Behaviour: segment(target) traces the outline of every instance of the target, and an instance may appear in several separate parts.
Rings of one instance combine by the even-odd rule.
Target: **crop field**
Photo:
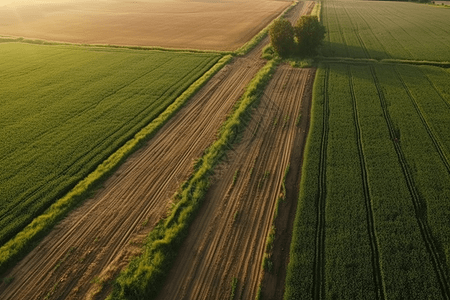
[[[291,259],[285,299],[331,298],[340,299],[376,298],[445,299],[449,297],[450,228],[448,222],[450,215],[450,119],[449,74],[443,68],[369,64],[365,65],[329,64],[321,66],[315,82],[311,132],[303,174],[299,205],[291,250]]]
[[[154,0],[132,1],[123,0],[105,1],[87,0],[81,1],[59,0],[31,1],[13,0],[0,0],[0,35],[64,42],[87,44],[127,45],[191,49],[224,50],[233,51],[243,45],[268,24],[292,3],[288,1],[264,0],[254,0],[244,1],[236,0],[226,1],[204,0],[199,1],[177,0]]]
[[[32,2],[0,0],[0,276],[0,299],[378,299],[450,299],[450,67],[450,16],[449,9],[424,4],[384,1],[325,0],[313,10],[315,2],[212,0],[77,1],[49,0]],[[265,26],[289,6],[283,16],[293,23],[302,15],[316,13],[328,31],[319,56],[297,63],[297,58],[266,60],[260,56],[269,39]],[[313,67],[293,68],[309,60]],[[88,44],[84,45],[52,43],[48,41]]]
[[[214,54],[202,54],[148,51],[116,50],[74,47],[43,46],[15,43],[2,43],[0,47],[0,78],[2,85],[0,92],[0,137],[2,141],[0,148],[0,221],[0,245],[2,245],[94,169],[100,163],[164,110],[191,84],[213,65],[221,56]]]
[[[322,12],[322,23],[326,26],[328,33],[322,51],[323,55],[329,57],[342,57],[384,59],[425,60],[432,61],[450,61],[450,10],[412,3],[392,1],[324,1]]]

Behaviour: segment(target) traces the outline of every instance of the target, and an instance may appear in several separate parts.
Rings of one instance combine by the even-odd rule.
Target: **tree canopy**
[[[301,16],[294,28],[289,21],[284,18],[279,19],[274,22],[269,31],[272,46],[275,52],[280,56],[285,57],[294,54],[303,56],[308,55],[313,55],[317,54],[318,47],[322,44],[326,32],[325,27],[321,24],[316,16]]]
[[[292,25],[288,20],[284,18],[279,19],[275,20],[269,31],[272,46],[277,54],[281,56],[286,56],[292,53],[294,46],[294,29]]]
[[[324,26],[320,23],[317,16],[302,16],[298,21],[295,27],[295,36],[297,39],[297,53],[301,55],[313,55],[317,54],[318,47],[321,45],[324,39],[326,30]]]

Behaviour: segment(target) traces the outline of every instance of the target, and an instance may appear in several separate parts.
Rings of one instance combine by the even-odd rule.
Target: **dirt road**
[[[312,83],[313,71],[309,69],[295,69],[285,65],[279,67],[270,83],[258,107],[252,114],[252,119],[243,136],[242,140],[228,156],[227,161],[220,165],[216,173],[216,181],[211,188],[183,246],[167,281],[158,299],[230,299],[232,278],[237,278],[237,286],[234,299],[255,299],[261,277],[262,261],[265,249],[265,241],[271,226],[277,200],[282,192],[282,182],[286,167],[301,154],[300,148],[304,141],[307,122],[301,122],[300,114],[307,121],[311,93],[305,93],[305,86]]]

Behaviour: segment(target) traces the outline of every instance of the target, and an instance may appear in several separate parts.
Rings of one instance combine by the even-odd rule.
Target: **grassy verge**
[[[181,191],[177,195],[177,203],[173,208],[169,216],[164,220],[160,221],[147,238],[143,253],[140,257],[134,259],[129,265],[119,276],[115,284],[113,292],[108,299],[151,299],[156,296],[176,257],[178,250],[187,235],[189,226],[194,219],[209,186],[209,178],[214,168],[225,154],[226,149],[235,141],[238,136],[239,131],[246,123],[246,115],[251,108],[259,99],[265,86],[271,77],[277,65],[278,61],[270,61],[260,70],[249,84],[244,94],[235,107],[234,111],[227,119],[221,129],[217,140],[206,150],[204,156],[197,161],[194,173],[188,181],[181,187]]]
[[[321,2],[319,1],[320,2],[316,2],[314,7],[312,11],[311,10],[311,15],[313,16],[317,16],[320,22],[321,18]]]
[[[44,213],[35,219],[26,227],[12,239],[0,248],[0,273],[4,272],[5,270],[28,251],[33,248],[36,242],[40,239],[60,220],[83,199],[84,199],[94,190],[96,186],[116,169],[128,156],[156,133],[192,96],[217,72],[232,59],[230,55],[224,57],[215,65],[194,83],[171,104],[168,108],[149,124],[138,132],[133,138],[126,143],[108,158],[83,180],[78,183],[70,192],[56,202]]]
[[[185,48],[167,48],[155,46],[124,46],[120,45],[98,44],[81,44],[64,42],[60,42],[50,41],[38,39],[28,39],[21,37],[16,37],[0,36],[0,43],[15,42],[40,45],[59,45],[72,46],[87,47],[102,48],[121,49],[142,50],[147,51],[151,50],[155,50],[171,52],[180,52],[203,53],[215,53],[225,55],[231,54],[234,52],[228,51],[206,50],[193,49]]]

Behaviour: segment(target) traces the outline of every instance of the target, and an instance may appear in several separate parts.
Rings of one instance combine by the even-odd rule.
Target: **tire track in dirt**
[[[298,151],[294,147],[295,141],[305,137],[304,128],[295,126],[306,97],[312,96],[304,94],[306,83],[314,71],[307,69],[294,69],[284,65],[278,68],[258,106],[253,110],[251,120],[242,136],[241,142],[230,151],[225,162],[218,166],[214,176],[215,180],[208,192],[202,207],[191,227],[189,235],[180,252],[158,299],[230,299],[232,279],[237,278],[237,287],[235,291],[235,299],[254,299],[260,282],[266,238],[271,226],[277,200],[280,194],[285,170],[291,159],[292,153]]]
[[[59,224],[41,241],[35,249],[3,276],[14,278],[10,284],[0,283],[0,299],[86,299],[99,285],[104,285],[105,292],[97,298],[103,297],[110,287],[108,283],[128,262],[131,257],[138,254],[144,238],[154,225],[166,212],[173,194],[184,180],[192,173],[193,163],[213,141],[219,127],[243,92],[246,85],[264,64],[260,57],[262,47],[268,42],[268,37],[246,56],[237,58],[219,72],[140,150],[134,154],[103,184],[103,188],[95,193],[94,197],[86,201]],[[303,6],[300,2],[290,13],[291,17],[312,9],[311,4]]]

